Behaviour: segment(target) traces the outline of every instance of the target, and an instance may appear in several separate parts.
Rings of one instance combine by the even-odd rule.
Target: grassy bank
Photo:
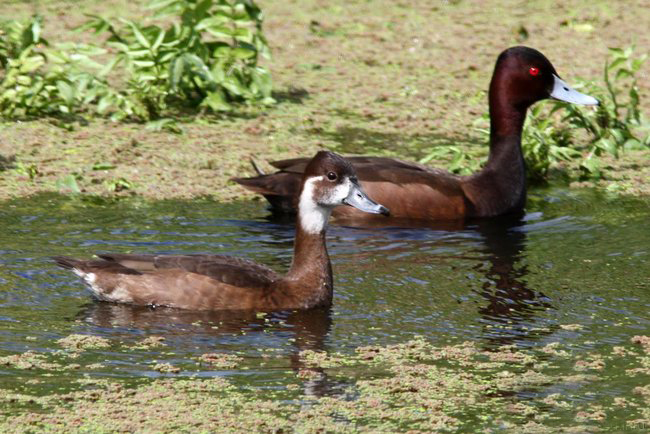
[[[155,198],[210,196],[218,200],[253,197],[227,179],[251,173],[249,158],[261,161],[311,154],[324,147],[346,153],[387,154],[409,159],[423,158],[436,145],[455,144],[478,159],[488,153],[484,137],[474,127],[476,119],[487,110],[486,91],[496,55],[508,45],[525,44],[542,50],[569,84],[579,78],[600,80],[609,47],[650,46],[650,31],[631,32],[627,29],[644,29],[650,14],[641,1],[621,7],[609,2],[584,1],[519,3],[514,1],[486,2],[386,2],[382,1],[324,2],[310,0],[291,2],[259,2],[266,15],[265,30],[274,58],[266,62],[272,73],[277,105],[263,109],[242,109],[235,116],[195,115],[180,116],[181,134],[149,131],[141,124],[94,120],[77,122],[71,131],[57,126],[57,120],[45,119],[0,124],[0,198],[79,188],[83,192],[105,195],[134,194]],[[51,43],[67,40],[88,41],[89,35],[71,31],[84,21],[86,13],[140,17],[143,2],[112,0],[101,3],[78,1],[5,2],[0,7],[0,16],[18,18],[38,13],[45,17],[44,33]],[[614,191],[646,195],[650,190],[649,151],[634,151],[608,161],[600,185]],[[561,178],[583,186],[574,167],[559,167]],[[647,71],[639,75],[640,95],[648,95]],[[644,99],[642,109],[648,114],[650,99]],[[447,162],[434,160],[427,164],[444,167]]]

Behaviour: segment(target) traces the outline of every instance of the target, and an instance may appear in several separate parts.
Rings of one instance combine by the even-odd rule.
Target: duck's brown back
[[[352,162],[362,187],[369,197],[387,207],[391,214],[391,219],[405,219],[446,220],[463,218],[468,215],[470,207],[462,189],[462,178],[442,170],[432,169],[417,163],[410,163],[395,159],[382,157],[347,157],[348,161]],[[300,181],[307,159],[298,158],[271,163],[281,171],[272,174],[234,180],[251,190],[263,194],[269,201],[274,211],[295,211],[296,203]],[[379,220],[386,222],[386,217],[364,213],[349,207],[337,207],[332,214],[337,219],[366,221]]]

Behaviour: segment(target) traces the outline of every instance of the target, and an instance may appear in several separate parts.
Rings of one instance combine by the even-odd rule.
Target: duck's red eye
[[[539,73],[539,69],[535,67],[530,67],[529,71],[530,75],[535,76],[537,76]]]

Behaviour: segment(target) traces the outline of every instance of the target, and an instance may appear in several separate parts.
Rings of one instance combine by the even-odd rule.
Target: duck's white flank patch
[[[82,278],[82,279],[88,288],[97,299],[102,300],[109,301],[104,295],[102,290],[96,283],[96,274],[87,272],[74,268],[73,272]]]
[[[306,180],[300,198],[298,207],[299,211],[299,220],[302,228],[306,233],[315,234],[319,233],[324,229],[331,214],[331,209],[318,204],[314,196],[316,182],[323,180],[323,176],[318,177],[312,177]]]
[[[96,283],[97,278],[96,274],[83,271],[75,268],[73,272],[81,277],[93,295],[98,299],[103,301],[120,302],[132,302],[133,300],[131,296],[125,288],[118,286],[112,291],[109,294]]]

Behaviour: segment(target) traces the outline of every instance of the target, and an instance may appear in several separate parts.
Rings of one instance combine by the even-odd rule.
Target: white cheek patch
[[[331,213],[331,209],[318,204],[314,196],[315,190],[315,184],[323,180],[322,176],[310,178],[306,180],[300,197],[298,206],[299,220],[301,227],[305,232],[312,234],[316,234],[323,231]]]
[[[346,177],[344,181],[332,189],[327,197],[323,202],[331,206],[337,206],[343,204],[345,199],[349,196],[352,185],[351,181]]]

